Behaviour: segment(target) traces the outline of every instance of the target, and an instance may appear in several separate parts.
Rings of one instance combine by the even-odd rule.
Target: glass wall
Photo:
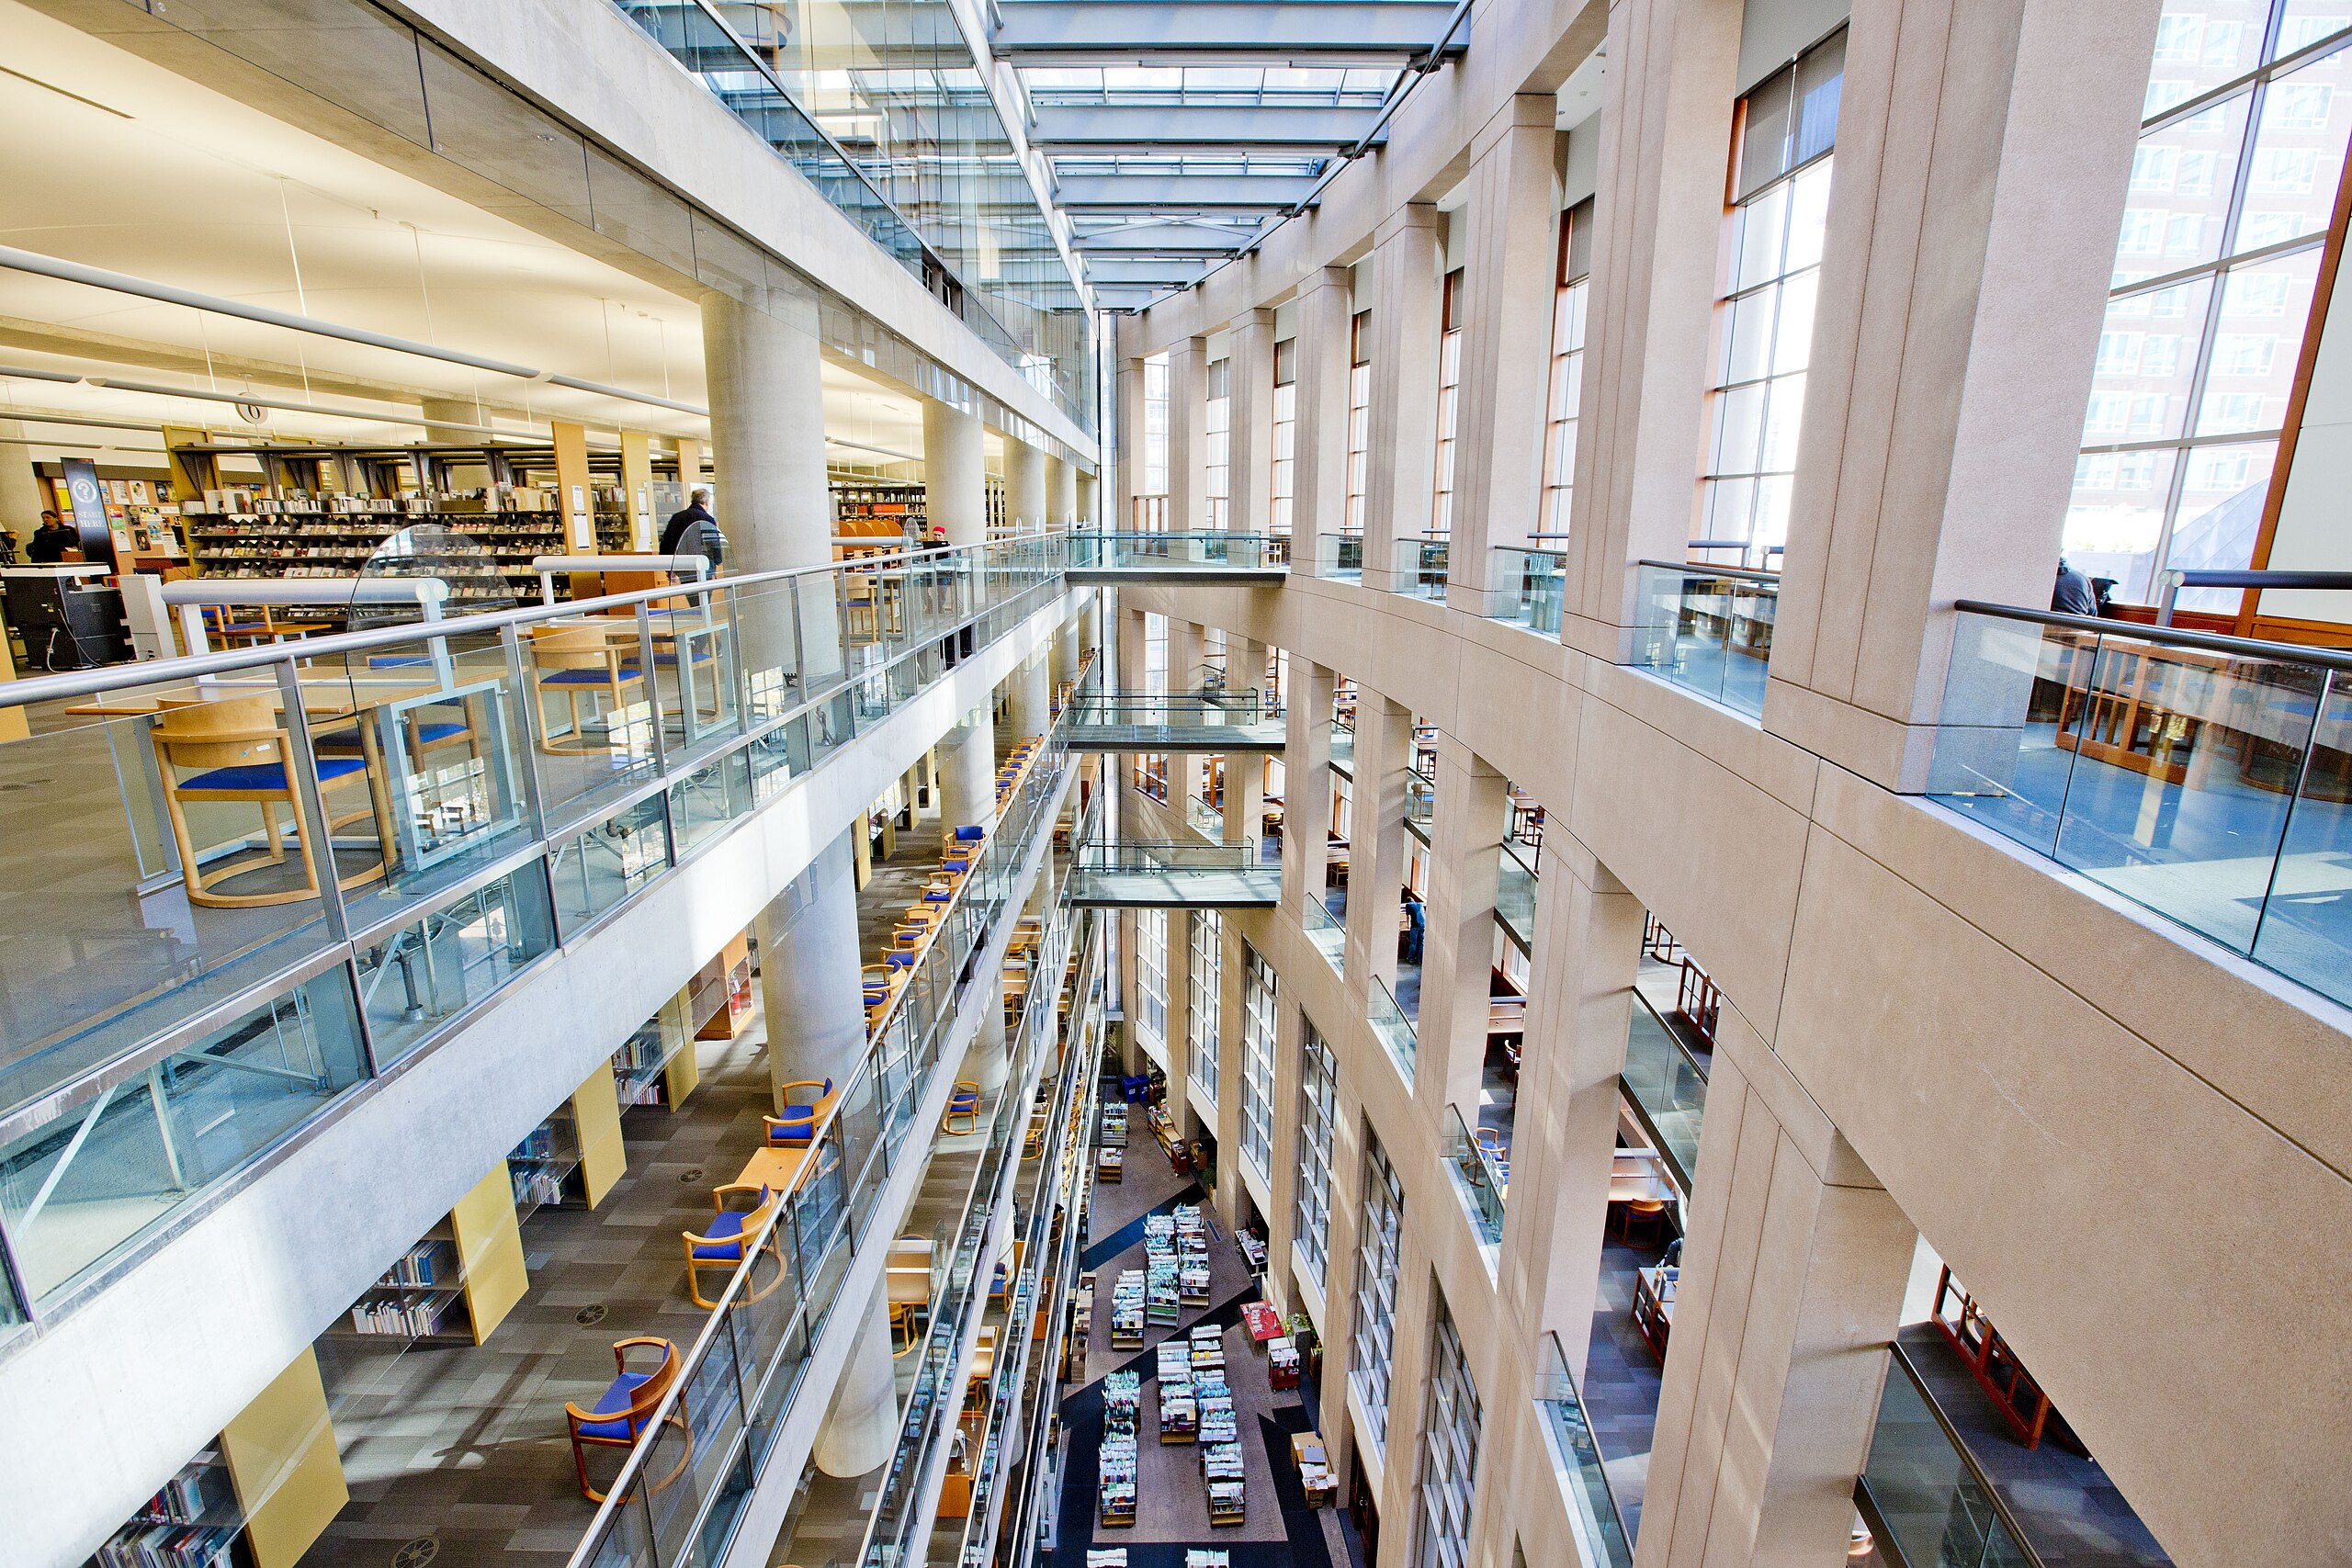
[[[1273,350],[1273,393],[1270,532],[1285,536],[1293,531],[1296,404],[1296,339],[1277,341]]]
[[[1356,1266],[1353,1326],[1351,1336],[1351,1375],[1353,1390],[1365,1408],[1374,1443],[1385,1447],[1392,1369],[1395,1306],[1401,1256],[1402,1192],[1400,1183],[1375,1134],[1367,1126],[1363,1211]]]
[[[1310,1276],[1320,1287],[1327,1278],[1331,1170],[1336,1108],[1336,1066],[1332,1055],[1310,1020],[1302,1019],[1301,1129],[1298,1140],[1294,1227],[1295,1247]]]
[[[1204,488],[1207,528],[1222,531],[1229,529],[1230,394],[1231,361],[1229,357],[1210,363],[1206,374]]]
[[[1169,492],[1170,444],[1170,367],[1168,355],[1163,353],[1146,357],[1142,370],[1144,429],[1141,482],[1136,494],[1165,497]]]
[[[1439,395],[1434,472],[1435,492],[1430,533],[1438,537],[1449,537],[1454,478],[1455,443],[1463,335],[1463,301],[1464,270],[1458,268],[1445,274],[1442,286],[1439,353]]]
[[[1191,914],[1190,1002],[1187,1031],[1190,1077],[1214,1102],[1218,1092],[1222,929],[1221,917],[1216,910],[1201,910]]]
[[[1364,531],[1365,497],[1367,492],[1371,385],[1371,312],[1360,311],[1351,316],[1346,502],[1342,526],[1344,534],[1362,535]]]
[[[2168,0],[2158,26],[2145,103],[2064,537],[2066,562],[2089,577],[2114,579],[2117,598],[2153,603],[2158,575],[2168,568],[2246,568],[2250,563],[2352,126],[2352,6],[2314,6],[2303,0]],[[2237,591],[2188,590],[2180,607],[2235,612]]]
[[[1463,1568],[1472,1507],[1482,1410],[1459,1338],[1441,1292],[1437,1297],[1426,1412],[1419,1495],[1419,1536],[1414,1559],[1418,1568]]]
[[[1165,1054],[1167,1042],[1168,989],[1167,977],[1167,913],[1164,909],[1144,908],[1136,911],[1136,966],[1137,991],[1136,1031],[1138,1044]]]
[[[1697,537],[1747,543],[1759,565],[1764,549],[1785,542],[1831,176],[1845,39],[1842,30],[1758,85],[1740,103],[1725,296],[1719,304],[1708,454],[1702,488]]]
[[[1561,215],[1547,408],[1539,534],[1545,538],[1565,537],[1569,525],[1590,262],[1593,198],[1589,198]]]
[[[1272,967],[1245,942],[1243,952],[1245,963],[1243,998],[1244,1051],[1240,1135],[1241,1154],[1272,1186],[1271,1128],[1275,1040],[1275,1010],[1278,984]]]

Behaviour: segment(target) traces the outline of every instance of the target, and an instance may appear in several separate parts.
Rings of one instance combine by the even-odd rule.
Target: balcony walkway
[[[1154,844],[1124,842],[1080,844],[1068,882],[1069,901],[1076,907],[1192,908],[1272,908],[1280,900],[1281,865],[1256,860],[1248,846],[1228,848],[1201,844]]]

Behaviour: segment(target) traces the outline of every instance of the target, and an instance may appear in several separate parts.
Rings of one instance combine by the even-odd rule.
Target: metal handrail
[[[2028,1536],[1987,1473],[1982,1468],[1914,1365],[1905,1347],[1898,1341],[1890,1341],[1887,1347],[1892,1360],[1909,1379],[1972,1479],[1982,1490],[2000,1521],[2027,1560],[2030,1568],[2046,1568]]]
[[[1959,612],[2096,634],[2121,636],[2139,640],[2249,659],[2300,663],[2352,673],[2352,653],[2109,618],[2076,615],[2057,611],[2037,610],[1964,598],[1952,605]]]
[[[1644,558],[1637,560],[1636,565],[1694,575],[1725,577],[1777,586],[1781,580],[1781,573],[1744,568],[1717,566],[1686,561],[1670,562]]]
[[[2182,588],[2218,588],[2340,591],[2352,590],[2352,571],[2199,569],[2171,569],[2160,574],[2164,587],[2159,598],[2156,621],[2159,626],[2171,626],[2177,596]]]

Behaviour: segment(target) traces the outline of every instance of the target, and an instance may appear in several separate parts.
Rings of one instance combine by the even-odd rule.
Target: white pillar
[[[836,1478],[859,1477],[880,1469],[895,1448],[898,1426],[898,1404],[885,1286],[877,1282],[873,1298],[859,1321],[858,1333],[816,1439],[811,1457],[819,1470]]]
[[[821,368],[813,305],[787,319],[714,291],[704,298],[702,314],[716,482],[714,512],[729,541],[728,569],[738,575],[831,562],[831,512],[826,473]]]
[[[1009,677],[1011,705],[1009,722],[1017,740],[1045,736],[1051,728],[1051,679],[1046,654],[1043,650],[1015,669]]]
[[[29,446],[23,443],[24,428],[20,421],[0,421],[0,530],[16,535],[18,545],[18,558],[40,525],[41,513],[51,502],[35,469]]]
[[[1351,269],[1330,266],[1309,274],[1300,284],[1294,438],[1293,570],[1317,561],[1317,536],[1340,533],[1346,511],[1350,359],[1352,310]]]
[[[1109,532],[1130,531],[1136,526],[1136,502],[1145,479],[1146,435],[1145,361],[1139,357],[1122,357],[1116,364],[1114,458],[1117,466],[1116,514],[1106,520]]]
[[[1170,348],[1168,432],[1168,528],[1174,532],[1198,532],[1205,528],[1207,511],[1205,482],[1207,356],[1204,338],[1183,339]]]
[[[1273,373],[1274,312],[1269,309],[1247,311],[1231,323],[1228,370],[1228,528],[1235,533],[1261,535],[1270,531],[1273,444]]]
[[[1047,522],[1047,457],[1042,449],[1008,436],[1005,441],[1008,519],[1015,533],[1041,531]]]
[[[944,528],[949,543],[956,547],[987,543],[985,445],[983,430],[977,415],[928,398],[922,404],[927,523]]]
[[[1363,582],[1368,588],[1392,588],[1399,544],[1419,541],[1431,524],[1434,504],[1442,243],[1439,211],[1434,205],[1413,203],[1401,209],[1376,230],[1374,260],[1376,300],[1372,314],[1372,390],[1363,553]]]
[[[1063,457],[1050,460],[1047,470],[1048,485],[1047,516],[1049,527],[1066,532],[1076,525],[1079,513],[1078,492],[1079,474],[1073,459]]]
[[[865,1055],[866,1041],[862,996],[862,962],[854,864],[854,838],[863,827],[853,827],[819,853],[810,866],[762,911],[757,923],[770,1079],[778,1109],[784,1104],[780,1086],[787,1082],[832,1080],[837,1089],[845,1088]]]
[[[986,705],[971,710],[937,743],[943,835],[963,826],[982,825],[992,829],[995,819],[993,718]]]

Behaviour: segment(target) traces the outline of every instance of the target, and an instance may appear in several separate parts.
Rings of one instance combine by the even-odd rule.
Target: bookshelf
[[[575,1109],[567,1100],[514,1147],[506,1161],[518,1225],[540,1208],[583,1201],[572,1179],[581,1167],[582,1155]]]
[[[92,1560],[96,1568],[204,1568],[232,1560],[232,1550],[244,1528],[244,1517],[229,1470],[216,1446],[197,1454],[164,1487],[99,1548]]]
[[[696,975],[689,988],[692,994],[692,1016],[699,1021],[695,1038],[707,1040],[730,1040],[740,1033],[748,1021],[754,1004],[752,970],[747,936],[740,932]]]
[[[356,1302],[339,1332],[377,1340],[397,1339],[406,1343],[474,1343],[475,1337],[466,1303],[461,1258],[447,1218],[417,1242]]]
[[[922,483],[882,479],[834,480],[831,486],[836,521],[835,533],[847,536],[869,535],[898,539],[910,520],[920,531],[927,520],[926,487]]]

